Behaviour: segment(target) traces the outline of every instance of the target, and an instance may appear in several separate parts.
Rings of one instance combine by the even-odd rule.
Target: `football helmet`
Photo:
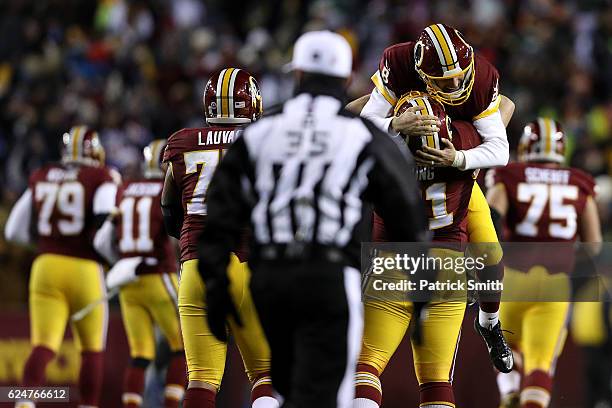
[[[167,141],[166,139],[156,139],[149,143],[143,150],[145,160],[144,163],[144,174],[145,178],[164,178],[164,172],[162,168],[162,163],[164,151]]]
[[[211,124],[244,124],[249,123],[258,119],[262,116],[263,110],[262,98],[259,86],[256,80],[247,71],[236,68],[226,68],[215,74],[210,78],[206,86],[203,99],[205,111],[206,121]]]
[[[68,132],[63,134],[62,140],[63,142],[62,161],[65,163],[79,163],[96,166],[103,166],[105,163],[105,151],[99,139],[98,132],[86,126],[79,125],[71,128]]]
[[[415,69],[426,85],[427,91],[432,98],[449,105],[460,105],[469,97],[474,83],[474,53],[472,47],[467,44],[458,30],[443,24],[432,24],[422,31],[414,47],[414,55]],[[448,93],[439,87],[436,81],[450,79],[464,74],[464,77],[458,89]]]
[[[540,117],[533,121],[528,123],[524,128],[518,147],[518,160],[524,162],[538,161],[549,162],[563,163],[565,159],[565,135],[560,123],[550,118]]]
[[[413,152],[419,149],[423,144],[433,148],[441,149],[440,138],[446,138],[452,141],[451,119],[446,114],[444,106],[440,103],[433,99],[428,94],[421,92],[411,92],[402,96],[398,101],[394,109],[395,116],[399,116],[407,109],[411,107],[422,107],[422,110],[415,112],[419,115],[432,115],[438,117],[441,123],[439,132],[435,132],[433,136],[409,137],[402,136],[406,141],[409,147]]]

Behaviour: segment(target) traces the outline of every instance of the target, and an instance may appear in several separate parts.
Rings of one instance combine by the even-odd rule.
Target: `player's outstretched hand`
[[[410,107],[398,116],[393,118],[391,122],[391,126],[393,130],[402,134],[407,137],[418,136],[428,136],[432,135],[439,130],[440,122],[437,116],[416,114],[424,108],[422,107]]]
[[[212,334],[219,340],[224,342],[228,341],[227,320],[230,315],[238,326],[242,326],[242,322],[240,318],[237,310],[229,292],[229,282],[227,277],[219,277],[212,279],[207,279],[205,283],[206,292],[207,321]]]
[[[456,155],[456,151],[451,141],[444,138],[439,141],[443,145],[443,149],[437,149],[429,147],[425,145],[415,154],[415,163],[420,166],[426,166],[449,167],[453,165]]]

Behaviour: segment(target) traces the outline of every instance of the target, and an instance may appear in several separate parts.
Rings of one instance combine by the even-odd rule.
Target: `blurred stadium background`
[[[292,42],[303,30],[327,28],[340,32],[351,42],[355,55],[355,74],[349,91],[352,98],[371,92],[370,76],[376,69],[382,50],[391,43],[412,40],[429,22],[442,22],[461,29],[468,41],[497,67],[501,75],[501,91],[513,100],[517,108],[507,134],[514,146],[525,122],[539,114],[553,115],[563,123],[570,140],[568,162],[595,175],[600,187],[599,202],[605,237],[612,235],[612,97],[612,2],[608,0],[494,0],[448,1],[320,0],[316,1],[278,0],[245,2],[218,0],[0,0],[0,225],[4,224],[11,206],[24,189],[29,172],[43,163],[59,158],[60,135],[77,122],[99,128],[108,159],[126,178],[138,171],[142,148],[153,138],[166,137],[179,128],[203,124],[202,90],[211,72],[230,65],[246,68],[260,81],[265,109],[291,95],[291,80],[281,69],[289,59]],[[0,384],[17,384],[28,350],[27,283],[33,251],[9,245],[0,237]],[[458,400],[471,407],[494,407],[496,395],[495,382],[481,345],[473,341],[472,330],[465,328],[456,377]],[[561,362],[554,407],[582,407],[581,355],[570,343]],[[405,346],[385,377],[385,407],[404,406],[417,398]],[[118,311],[115,307],[109,345],[113,358],[107,360],[107,400],[119,401],[120,375],[128,356]],[[238,358],[235,354],[225,388],[225,406],[237,407],[248,396]],[[76,353],[68,340],[63,358],[53,366],[50,376],[58,382],[73,382],[77,370]],[[119,406],[107,401],[108,407]]]

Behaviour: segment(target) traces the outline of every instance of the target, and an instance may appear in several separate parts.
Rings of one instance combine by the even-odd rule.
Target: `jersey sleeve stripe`
[[[501,96],[498,96],[487,108],[487,109],[471,119],[474,121],[487,117],[493,114],[499,110],[499,108],[501,101]]]
[[[370,78],[376,87],[386,100],[393,106],[396,106],[397,98],[393,92],[384,85],[379,71],[378,71]]]

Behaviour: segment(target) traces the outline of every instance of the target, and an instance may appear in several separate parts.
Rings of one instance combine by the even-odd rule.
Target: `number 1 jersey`
[[[204,227],[207,213],[206,208],[206,193],[213,174],[226,149],[228,149],[241,130],[237,127],[228,126],[223,127],[186,128],[175,132],[169,139],[164,154],[163,161],[171,166],[173,178],[181,196],[184,218],[180,238],[181,262],[197,258],[197,240]]]
[[[590,175],[576,168],[564,167],[550,167],[542,163],[510,163],[504,168],[498,168],[494,170],[494,184],[501,183],[506,189],[509,205],[506,219],[509,235],[505,240],[512,242],[559,242],[575,240],[578,230],[578,216],[583,210],[589,196],[594,196],[595,182]]]

